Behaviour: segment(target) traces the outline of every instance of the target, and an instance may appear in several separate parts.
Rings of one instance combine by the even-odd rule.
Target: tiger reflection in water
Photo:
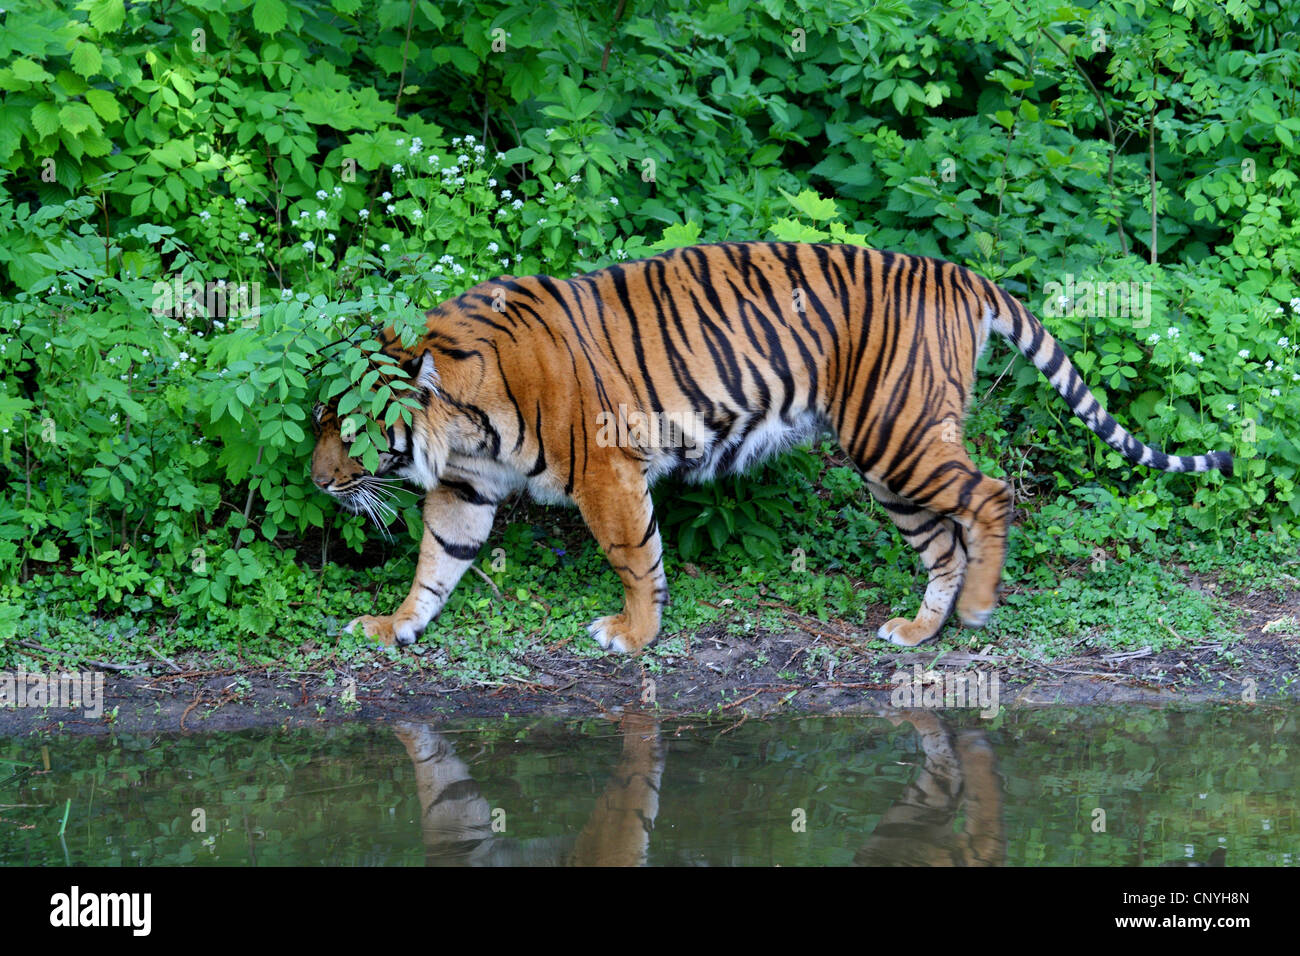
[[[1002,818],[1002,789],[994,751],[981,730],[953,731],[936,713],[923,710],[907,710],[889,718],[896,725],[909,722],[918,734],[924,761],[919,773],[883,815],[866,844],[854,856],[855,863],[865,866],[996,866],[1005,862],[1005,841]],[[961,810],[966,815],[960,832],[953,827]]]
[[[621,718],[622,755],[583,830],[575,837],[542,838],[524,841],[502,836],[492,830],[492,809],[481,793],[467,765],[455,753],[452,743],[426,725],[403,721],[393,728],[413,762],[422,812],[421,827],[428,865],[511,866],[637,866],[646,863],[649,839],[659,807],[659,787],[665,761],[657,722],[645,715],[628,713]]]
[[[450,741],[425,724],[402,722],[393,727],[414,765],[422,814],[421,826],[427,865],[516,866],[524,865],[633,866],[646,864],[650,836],[658,813],[664,753],[657,722],[644,714],[628,713],[621,718],[622,754],[582,831],[577,835],[521,841],[492,832],[492,809]],[[1005,854],[1002,814],[1002,790],[992,746],[978,729],[954,732],[933,711],[909,710],[888,718],[896,725],[908,721],[918,734],[924,762],[915,779],[907,785],[854,858],[858,865],[973,866],[1001,865]],[[954,823],[964,809],[964,827],[954,832]]]

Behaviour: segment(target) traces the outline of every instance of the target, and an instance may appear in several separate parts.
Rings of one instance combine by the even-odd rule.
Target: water
[[[1300,788],[1300,709],[1262,706],[1174,711],[1116,708],[1023,710],[986,721],[969,712],[908,712],[915,725],[879,717],[794,717],[714,723],[590,720],[496,720],[429,725],[393,722],[299,730],[161,736],[0,739],[0,865],[401,865],[452,864],[851,865],[855,863],[1055,865],[1152,865],[1226,860],[1227,865],[1295,865],[1300,834],[1295,795]]]

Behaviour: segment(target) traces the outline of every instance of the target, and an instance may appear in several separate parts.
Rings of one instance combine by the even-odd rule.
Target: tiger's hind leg
[[[1007,534],[1012,512],[1012,493],[1006,482],[983,475],[969,458],[960,443],[933,441],[916,459],[927,463],[899,487],[890,489],[912,502],[955,521],[960,527],[967,554],[966,576],[957,601],[957,611],[964,625],[977,628],[985,624],[994,607],[1006,551]]]
[[[914,646],[935,636],[949,617],[961,591],[967,568],[967,552],[961,529],[953,519],[929,510],[895,494],[876,482],[868,481],[868,490],[885,509],[910,545],[918,552],[930,576],[916,619],[895,618],[882,625],[878,631],[878,637],[903,646]]]

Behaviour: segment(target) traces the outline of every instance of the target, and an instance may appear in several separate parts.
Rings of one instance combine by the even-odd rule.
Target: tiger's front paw
[[[366,636],[374,639],[384,646],[406,646],[415,642],[419,635],[409,622],[400,621],[395,615],[385,616],[374,616],[366,615],[354,619],[345,628],[346,633],[352,633],[358,624]]]
[[[933,626],[904,618],[894,618],[882,625],[878,630],[878,637],[900,646],[914,646],[930,639],[936,635],[937,631]]]
[[[602,648],[621,653],[637,653],[652,643],[657,636],[657,629],[648,633],[639,633],[631,624],[624,613],[605,617],[592,622],[587,627],[588,632]]]

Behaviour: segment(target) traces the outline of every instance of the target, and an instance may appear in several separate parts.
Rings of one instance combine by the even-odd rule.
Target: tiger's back
[[[1058,345],[1023,305],[989,281],[953,263],[850,246],[782,243],[728,243],[684,248],[566,280],[506,277],[479,286],[428,313],[428,335],[408,354],[389,336],[383,347],[413,364],[427,411],[410,433],[391,436],[408,454],[393,470],[430,489],[425,505],[426,537],[412,593],[395,616],[359,618],[367,633],[407,644],[428,624],[488,534],[496,503],[521,486],[542,502],[575,502],[625,585],[625,611],[592,623],[589,631],[604,647],[636,652],[655,638],[668,590],[649,486],[669,472],[701,481],[748,467],[827,423],[930,573],[918,617],[882,624],[880,636],[909,646],[934,636],[955,608],[966,624],[980,626],[994,607],[1012,502],[1007,484],[981,474],[966,453],[962,431],[980,355],[993,331],[1005,337],[1041,369],[1083,423],[1133,461],[1169,471],[1230,470],[1226,453],[1172,458],[1137,441],[1100,407]]]

